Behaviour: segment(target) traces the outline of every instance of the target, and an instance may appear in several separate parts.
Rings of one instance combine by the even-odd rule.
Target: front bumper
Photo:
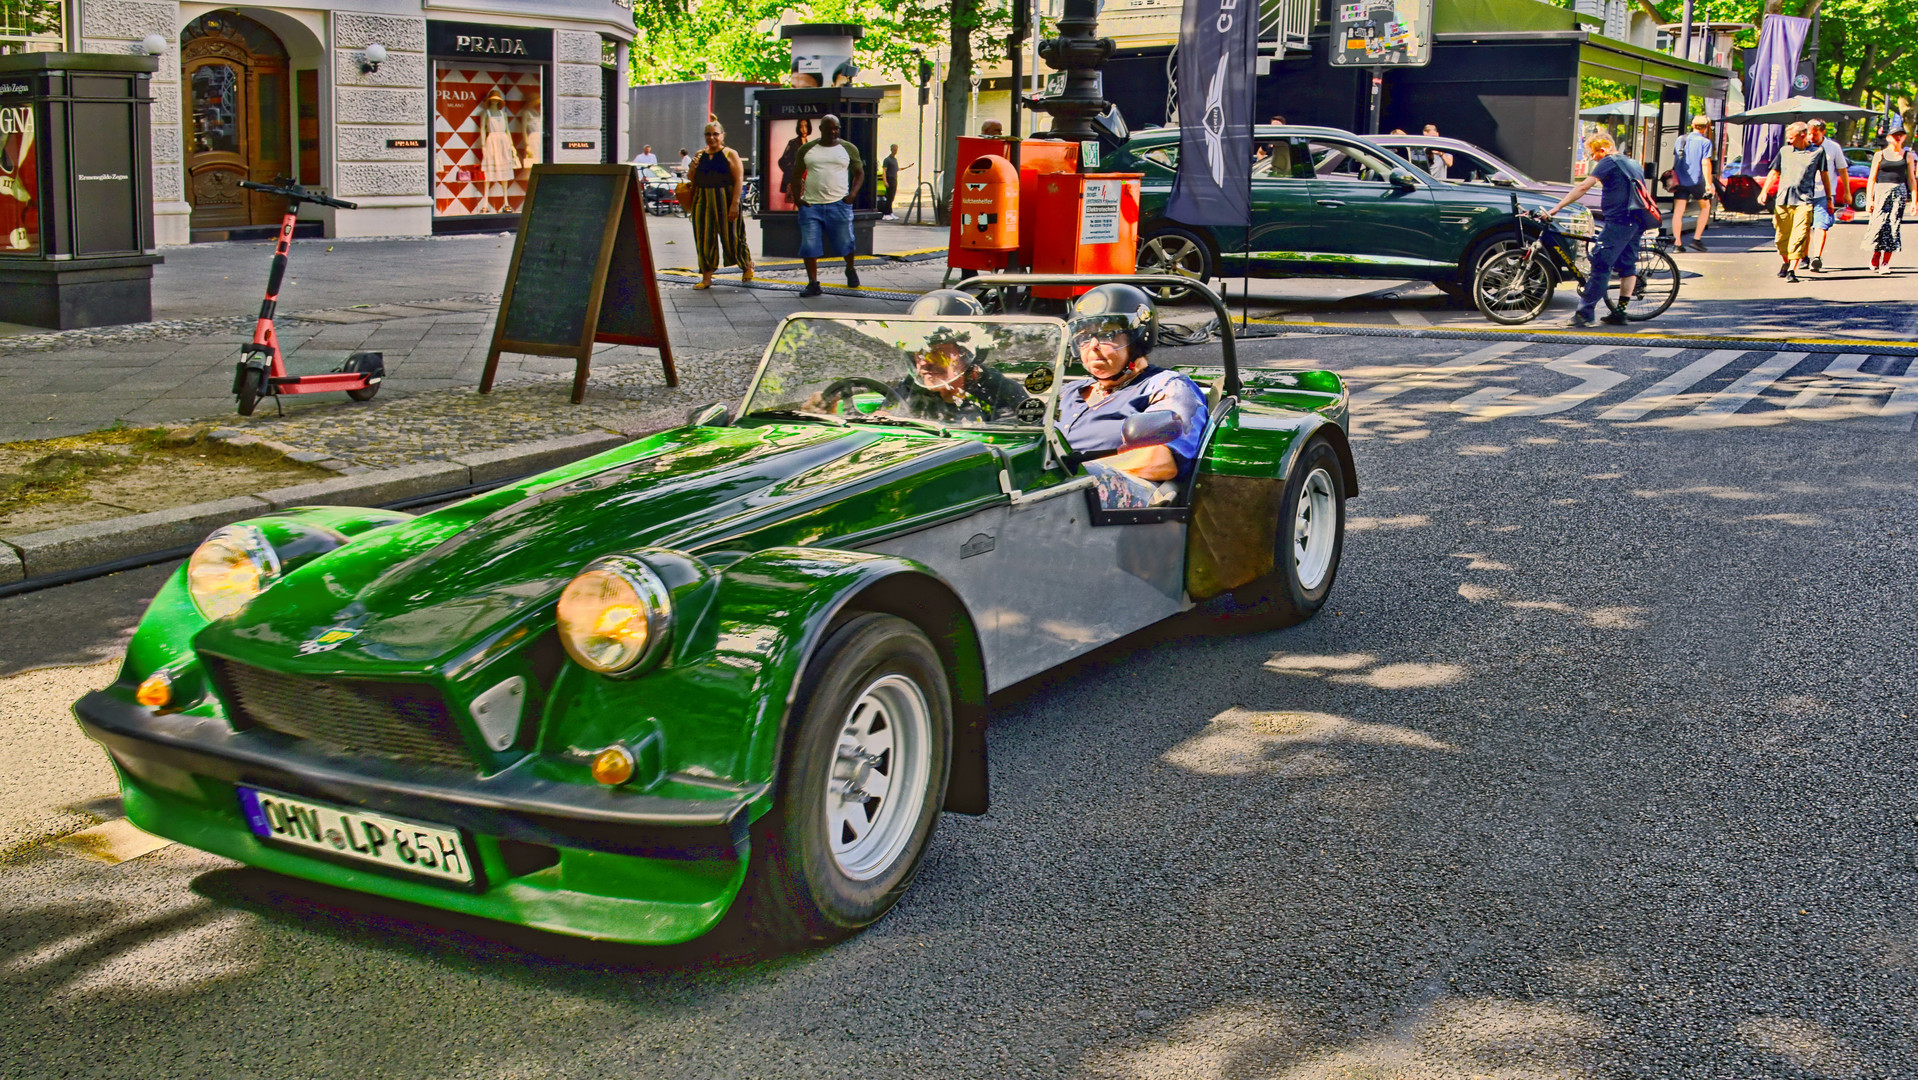
[[[520,924],[601,939],[662,944],[695,938],[722,918],[742,881],[749,852],[750,804],[763,793],[754,788],[711,799],[671,798],[547,780],[520,766],[487,777],[326,752],[264,730],[236,732],[222,720],[185,714],[159,715],[104,691],[88,694],[73,707],[84,731],[107,749],[120,772],[127,815],[139,827],[190,846],[301,878]],[[482,876],[476,888],[467,891],[265,844],[248,829],[234,790],[238,783],[460,828],[474,842]],[[552,848],[553,859],[531,873],[515,872],[513,844]]]

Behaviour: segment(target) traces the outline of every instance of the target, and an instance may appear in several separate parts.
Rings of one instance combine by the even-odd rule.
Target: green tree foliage
[[[776,28],[789,13],[806,22],[860,24],[866,31],[855,44],[855,61],[868,73],[913,77],[919,56],[952,46],[955,53],[969,45],[972,59],[990,63],[1004,58],[1003,39],[1010,26],[1010,7],[1001,0],[964,0],[950,5],[922,0],[815,0],[805,4],[792,0],[638,0],[634,8],[636,39],[631,55],[632,80],[637,84],[692,80],[709,77],[779,82],[790,69],[790,42],[778,38]],[[971,70],[969,62],[961,80],[969,88]]]

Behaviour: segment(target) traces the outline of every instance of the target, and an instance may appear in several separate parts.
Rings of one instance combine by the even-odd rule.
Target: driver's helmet
[[[984,306],[978,299],[967,293],[956,289],[938,289],[926,293],[914,300],[908,309],[908,315],[981,316],[986,314]]]
[[[1146,292],[1130,284],[1115,282],[1095,287],[1075,300],[1068,318],[1068,326],[1075,353],[1084,337],[1122,335],[1129,346],[1129,355],[1135,359],[1148,355],[1156,339],[1158,322],[1155,303]]]
[[[970,335],[963,329],[941,324],[928,334],[923,348],[914,353],[910,379],[917,387],[930,393],[939,393],[962,384],[976,361],[976,351],[972,345]]]

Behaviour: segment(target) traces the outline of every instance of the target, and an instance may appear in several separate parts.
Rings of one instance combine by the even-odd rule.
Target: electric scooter
[[[332,372],[295,376],[288,373],[273,321],[299,208],[303,202],[354,210],[357,205],[305,189],[288,177],[281,176],[271,185],[241,180],[240,187],[288,199],[265,294],[252,341],[243,347],[241,359],[237,366],[232,390],[238,400],[238,415],[251,416],[260,398],[272,395],[278,408],[280,395],[342,391],[355,401],[368,401],[376,395],[385,373],[382,352],[359,352],[351,354],[340,368]]]

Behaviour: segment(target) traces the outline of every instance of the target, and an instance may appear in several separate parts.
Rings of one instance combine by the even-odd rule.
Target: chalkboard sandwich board
[[[491,392],[501,352],[574,357],[577,364],[571,401],[582,402],[595,342],[649,346],[659,350],[668,387],[678,385],[639,190],[631,165],[544,165],[534,166],[479,392]]]

